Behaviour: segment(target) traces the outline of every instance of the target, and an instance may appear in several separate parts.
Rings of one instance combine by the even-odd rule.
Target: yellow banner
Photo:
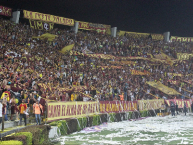
[[[42,34],[42,35],[37,37],[35,36],[31,37],[33,38],[46,39],[48,39],[48,41],[52,41],[56,38],[54,37],[57,37],[57,35],[55,35],[48,33],[44,33],[46,34]]]
[[[38,13],[40,12],[35,12],[24,10],[23,9],[24,17],[25,18],[27,19],[38,20],[46,22],[52,22],[58,24],[66,25],[70,26],[74,26],[74,20],[72,19],[61,17],[48,14]]]
[[[63,48],[62,49],[60,52],[64,54],[65,53],[68,51],[72,50],[72,49],[74,46],[74,44],[73,44],[66,46]]]
[[[182,60],[186,60],[191,59],[189,58],[193,56],[193,54],[185,53],[177,53],[177,59]]]
[[[99,113],[99,103],[95,101],[91,102],[85,102],[79,101],[77,102],[50,102],[48,103],[47,112],[47,117],[48,121],[60,120],[61,119],[73,118],[84,117],[89,115],[93,115]]]
[[[178,76],[182,77],[184,75],[175,73],[169,73],[169,75],[174,76]]]
[[[160,82],[153,82],[155,81],[149,82],[147,81],[146,83],[155,88],[165,93],[165,94],[172,95],[177,95],[181,94],[179,93],[175,90],[172,88],[170,88],[164,85]]]
[[[112,55],[104,54],[85,54],[85,56],[97,58],[108,59],[116,59],[116,57]]]
[[[168,64],[173,65],[174,62],[171,57],[161,52],[161,54],[154,55],[156,59],[158,59],[165,60]]]
[[[156,99],[152,100],[138,100],[137,103],[138,101],[139,111],[150,110],[161,109],[162,104],[164,104],[164,99]]]
[[[119,31],[119,36],[121,36],[125,35],[125,33],[129,35],[130,36],[135,37],[133,38],[147,37],[151,34],[147,33],[144,33],[132,32],[123,31]]]
[[[170,40],[173,42],[177,41],[180,42],[193,42],[193,37],[183,37],[171,36]]]
[[[163,40],[164,38],[162,34],[151,34],[152,39],[155,40]]]

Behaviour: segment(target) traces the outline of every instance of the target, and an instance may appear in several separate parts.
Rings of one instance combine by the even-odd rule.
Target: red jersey
[[[20,112],[20,114],[24,114],[24,112],[27,108],[27,105],[25,104],[20,104],[19,108]]]

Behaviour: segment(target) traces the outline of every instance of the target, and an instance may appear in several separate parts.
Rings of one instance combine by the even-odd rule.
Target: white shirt
[[[2,117],[2,107],[3,107],[2,103],[0,103],[0,117]]]
[[[179,87],[179,92],[181,92],[181,87]]]

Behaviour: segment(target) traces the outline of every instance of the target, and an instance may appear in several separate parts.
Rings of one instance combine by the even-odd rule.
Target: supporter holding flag
[[[184,101],[184,111],[186,117],[187,110],[186,103]]]

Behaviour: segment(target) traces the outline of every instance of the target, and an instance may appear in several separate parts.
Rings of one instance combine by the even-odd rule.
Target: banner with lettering
[[[182,60],[187,60],[191,58],[192,56],[193,58],[193,54],[185,53],[177,53],[177,59]]]
[[[180,42],[193,42],[193,37],[183,37],[171,36],[170,40],[173,42],[177,41]]]
[[[110,25],[98,24],[86,22],[78,21],[76,22],[79,22],[79,28],[78,26],[79,29],[88,30],[93,30],[98,32],[99,33],[106,34],[106,33],[110,34],[110,31],[109,33],[111,26]]]
[[[132,37],[137,38],[142,38],[140,37],[147,38],[150,34],[149,33],[145,33],[131,32],[123,31],[119,31],[119,36],[122,36],[126,34]]]
[[[145,72],[143,72],[136,70],[130,69],[132,70],[130,70],[132,75],[150,75],[151,73],[145,70],[143,71]]]
[[[96,58],[109,59],[116,59],[116,57],[112,55],[104,54],[85,54],[85,56]]]
[[[0,7],[0,15],[8,16],[11,17],[12,15],[12,9],[7,7],[1,6]]]
[[[99,106],[98,108],[99,102],[94,101],[90,102],[89,101],[87,102],[77,101],[79,102],[49,102],[47,106],[47,116],[48,122],[56,120],[71,118],[85,117],[85,116],[97,114],[99,113]]]
[[[173,101],[174,104],[178,103],[176,104],[178,104],[178,108],[183,108],[184,106],[184,101],[185,103],[187,108],[191,107],[192,100],[190,99],[184,99],[186,100],[178,99],[168,99],[170,100],[165,100],[165,102],[169,107]]]
[[[152,100],[138,100],[138,103],[137,101],[139,108],[140,111],[147,110],[151,110],[160,109],[162,105],[163,103],[164,105],[164,99],[156,99]]]
[[[35,12],[24,10],[23,9],[24,17],[24,18],[28,19],[37,20],[41,21],[54,23],[63,25],[74,26],[74,20],[72,19],[61,17],[48,14],[38,13],[40,12]]]
[[[44,88],[44,90],[52,91],[56,88],[58,91],[63,92],[74,92],[75,91],[76,92],[83,91],[87,89],[87,86],[79,86],[67,87],[61,88],[57,87],[53,87],[49,84],[40,83],[37,85],[41,88]]]
[[[137,101],[132,101],[134,102],[128,101],[100,101],[100,113],[105,113],[118,112],[133,111],[137,110]]]
[[[163,34],[151,34],[152,39],[155,40],[163,40],[164,38]]]
[[[29,18],[30,27],[33,29],[44,30],[48,31],[53,29],[54,27],[54,23],[50,23],[41,21],[31,20]]]

